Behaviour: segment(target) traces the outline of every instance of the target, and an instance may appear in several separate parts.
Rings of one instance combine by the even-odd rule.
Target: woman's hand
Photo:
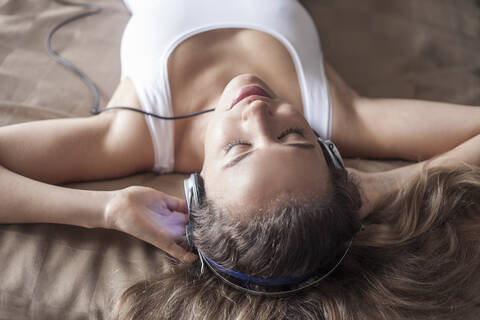
[[[196,255],[188,251],[179,244],[185,243],[185,226],[188,222],[188,214],[185,200],[168,195],[152,188],[135,186],[116,191],[114,195],[106,207],[105,212],[105,222],[107,228],[124,232],[149,243],[165,251],[171,255],[185,262],[190,262],[196,259]]]

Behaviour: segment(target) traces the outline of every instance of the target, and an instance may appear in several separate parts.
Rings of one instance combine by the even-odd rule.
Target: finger
[[[181,212],[175,211],[174,212],[172,212],[176,215],[175,216],[182,220],[184,225],[185,225],[189,223],[189,215],[190,214]]]
[[[170,196],[166,196],[165,201],[166,204],[168,209],[186,213],[187,211],[187,205],[185,200],[176,197]]]
[[[189,223],[189,216],[187,213],[176,211],[170,211],[168,217],[168,224],[172,223],[177,224],[184,226]]]
[[[192,253],[187,253],[187,255],[186,255],[180,259],[182,262],[187,263],[193,263],[198,257],[198,256]]]
[[[192,262],[196,260],[197,256],[191,252],[190,252],[186,250],[182,247],[174,242],[171,242],[168,246],[168,247],[164,249],[165,251],[174,257],[182,261],[183,262],[188,262],[186,263]]]

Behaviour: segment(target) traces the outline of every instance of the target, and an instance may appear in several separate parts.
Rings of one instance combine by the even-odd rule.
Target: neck
[[[358,185],[362,201],[362,206],[359,212],[360,219],[363,220],[390,194],[399,188],[398,182],[395,178],[389,171],[385,172],[364,172],[351,168],[347,168],[348,172],[353,176]]]
[[[376,208],[391,194],[399,191],[404,187],[415,179],[420,173],[425,163],[416,163],[409,165],[396,168],[388,171],[376,172],[363,172],[355,169],[349,168],[348,169],[349,174],[352,174],[358,183],[362,199],[362,207],[359,213],[361,219],[365,218]]]

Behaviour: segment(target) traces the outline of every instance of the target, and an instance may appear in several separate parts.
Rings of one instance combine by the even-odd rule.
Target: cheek
[[[221,122],[219,123],[215,123],[211,126],[208,129],[207,135],[206,138],[205,143],[206,149],[207,147],[209,151],[218,150],[220,145],[221,145],[225,135],[225,129]]]
[[[291,105],[284,103],[279,106],[279,107],[277,111],[277,114],[279,118],[288,119],[291,123],[289,124],[294,125],[307,129],[311,129],[311,128],[308,122],[305,118],[303,114],[295,107]],[[307,130],[307,133],[311,131]]]
[[[221,116],[217,116],[212,118],[206,130],[205,143],[206,147],[208,144],[208,148],[214,147],[218,149],[224,146],[222,145],[228,143],[228,140],[235,136],[238,126],[238,120],[231,117]]]
[[[208,168],[214,168],[220,165],[219,163],[222,159],[221,154],[222,156],[223,147],[228,143],[229,139],[229,135],[231,134],[233,125],[226,119],[221,117],[213,117],[210,121],[207,127],[205,132],[204,147],[204,161],[203,165],[202,172],[213,171]]]
[[[300,118],[304,119],[304,117],[302,113],[295,107],[285,102],[284,102],[279,105],[277,110],[278,114],[283,115],[294,118]]]

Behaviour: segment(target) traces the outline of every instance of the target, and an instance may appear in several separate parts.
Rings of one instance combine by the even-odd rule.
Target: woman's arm
[[[326,72],[329,82],[333,105],[333,123],[332,138],[338,146],[343,155],[347,157],[380,158],[392,158],[419,161],[444,153],[470,138],[480,133],[480,107],[476,107],[429,101],[402,99],[378,99],[362,97],[352,90],[330,66],[326,64]]]
[[[152,168],[153,152],[149,133],[142,115],[124,111],[120,111],[93,117],[74,119],[64,119],[35,122],[0,128],[0,223],[47,223],[66,224],[90,228],[105,228],[119,230],[150,243],[182,260],[192,260],[196,257],[178,245],[185,241],[185,225],[188,220],[185,201],[147,187],[131,187],[115,191],[88,191],[65,188],[45,183],[59,183],[117,177]]]
[[[437,102],[401,99],[380,99],[360,98],[355,103],[353,115],[356,119],[354,129],[349,134],[359,134],[346,139],[350,142],[349,149],[357,156],[375,158],[394,158],[418,161],[429,159],[445,152],[474,136],[480,133],[480,107],[468,106]]]
[[[151,188],[143,187],[130,187],[115,191],[90,191],[71,189],[47,184],[24,177],[0,166],[0,219],[0,223],[49,223],[73,225],[88,228],[104,228],[118,230],[150,243],[183,261],[193,261],[197,257],[193,254],[188,252],[181,245],[185,240],[185,226],[188,221],[188,216],[185,200],[173,197]]]
[[[353,169],[348,169],[354,176],[360,185],[363,201],[363,205],[360,214],[363,217],[367,216],[386,196],[400,189],[418,176],[422,170],[438,166],[455,168],[466,164],[480,167],[480,133],[449,151],[430,160],[421,162],[398,168],[389,171],[372,173],[361,172]]]
[[[89,228],[103,227],[106,225],[105,218],[105,209],[110,200],[113,198],[113,193],[105,191],[91,191],[79,190],[55,186],[33,180],[15,173],[2,166],[0,166],[0,210],[0,223],[50,223],[74,225]]]
[[[110,111],[100,115],[91,117],[48,120],[23,123],[0,128],[0,165],[16,173],[36,180],[54,184],[60,184],[73,181],[82,181],[104,179],[125,176],[139,171],[148,170],[153,167],[153,148],[150,136],[143,115],[127,111]]]
[[[83,181],[119,177],[150,168],[153,163],[152,147],[149,133],[142,115],[121,111],[108,113],[93,117],[49,120],[24,123],[0,128],[0,203],[0,223],[44,222],[65,223],[89,227],[101,226],[103,208],[110,195],[107,193],[75,190],[49,185],[38,181],[54,184],[59,184],[72,181]],[[81,216],[72,216],[72,212],[81,213]]]

